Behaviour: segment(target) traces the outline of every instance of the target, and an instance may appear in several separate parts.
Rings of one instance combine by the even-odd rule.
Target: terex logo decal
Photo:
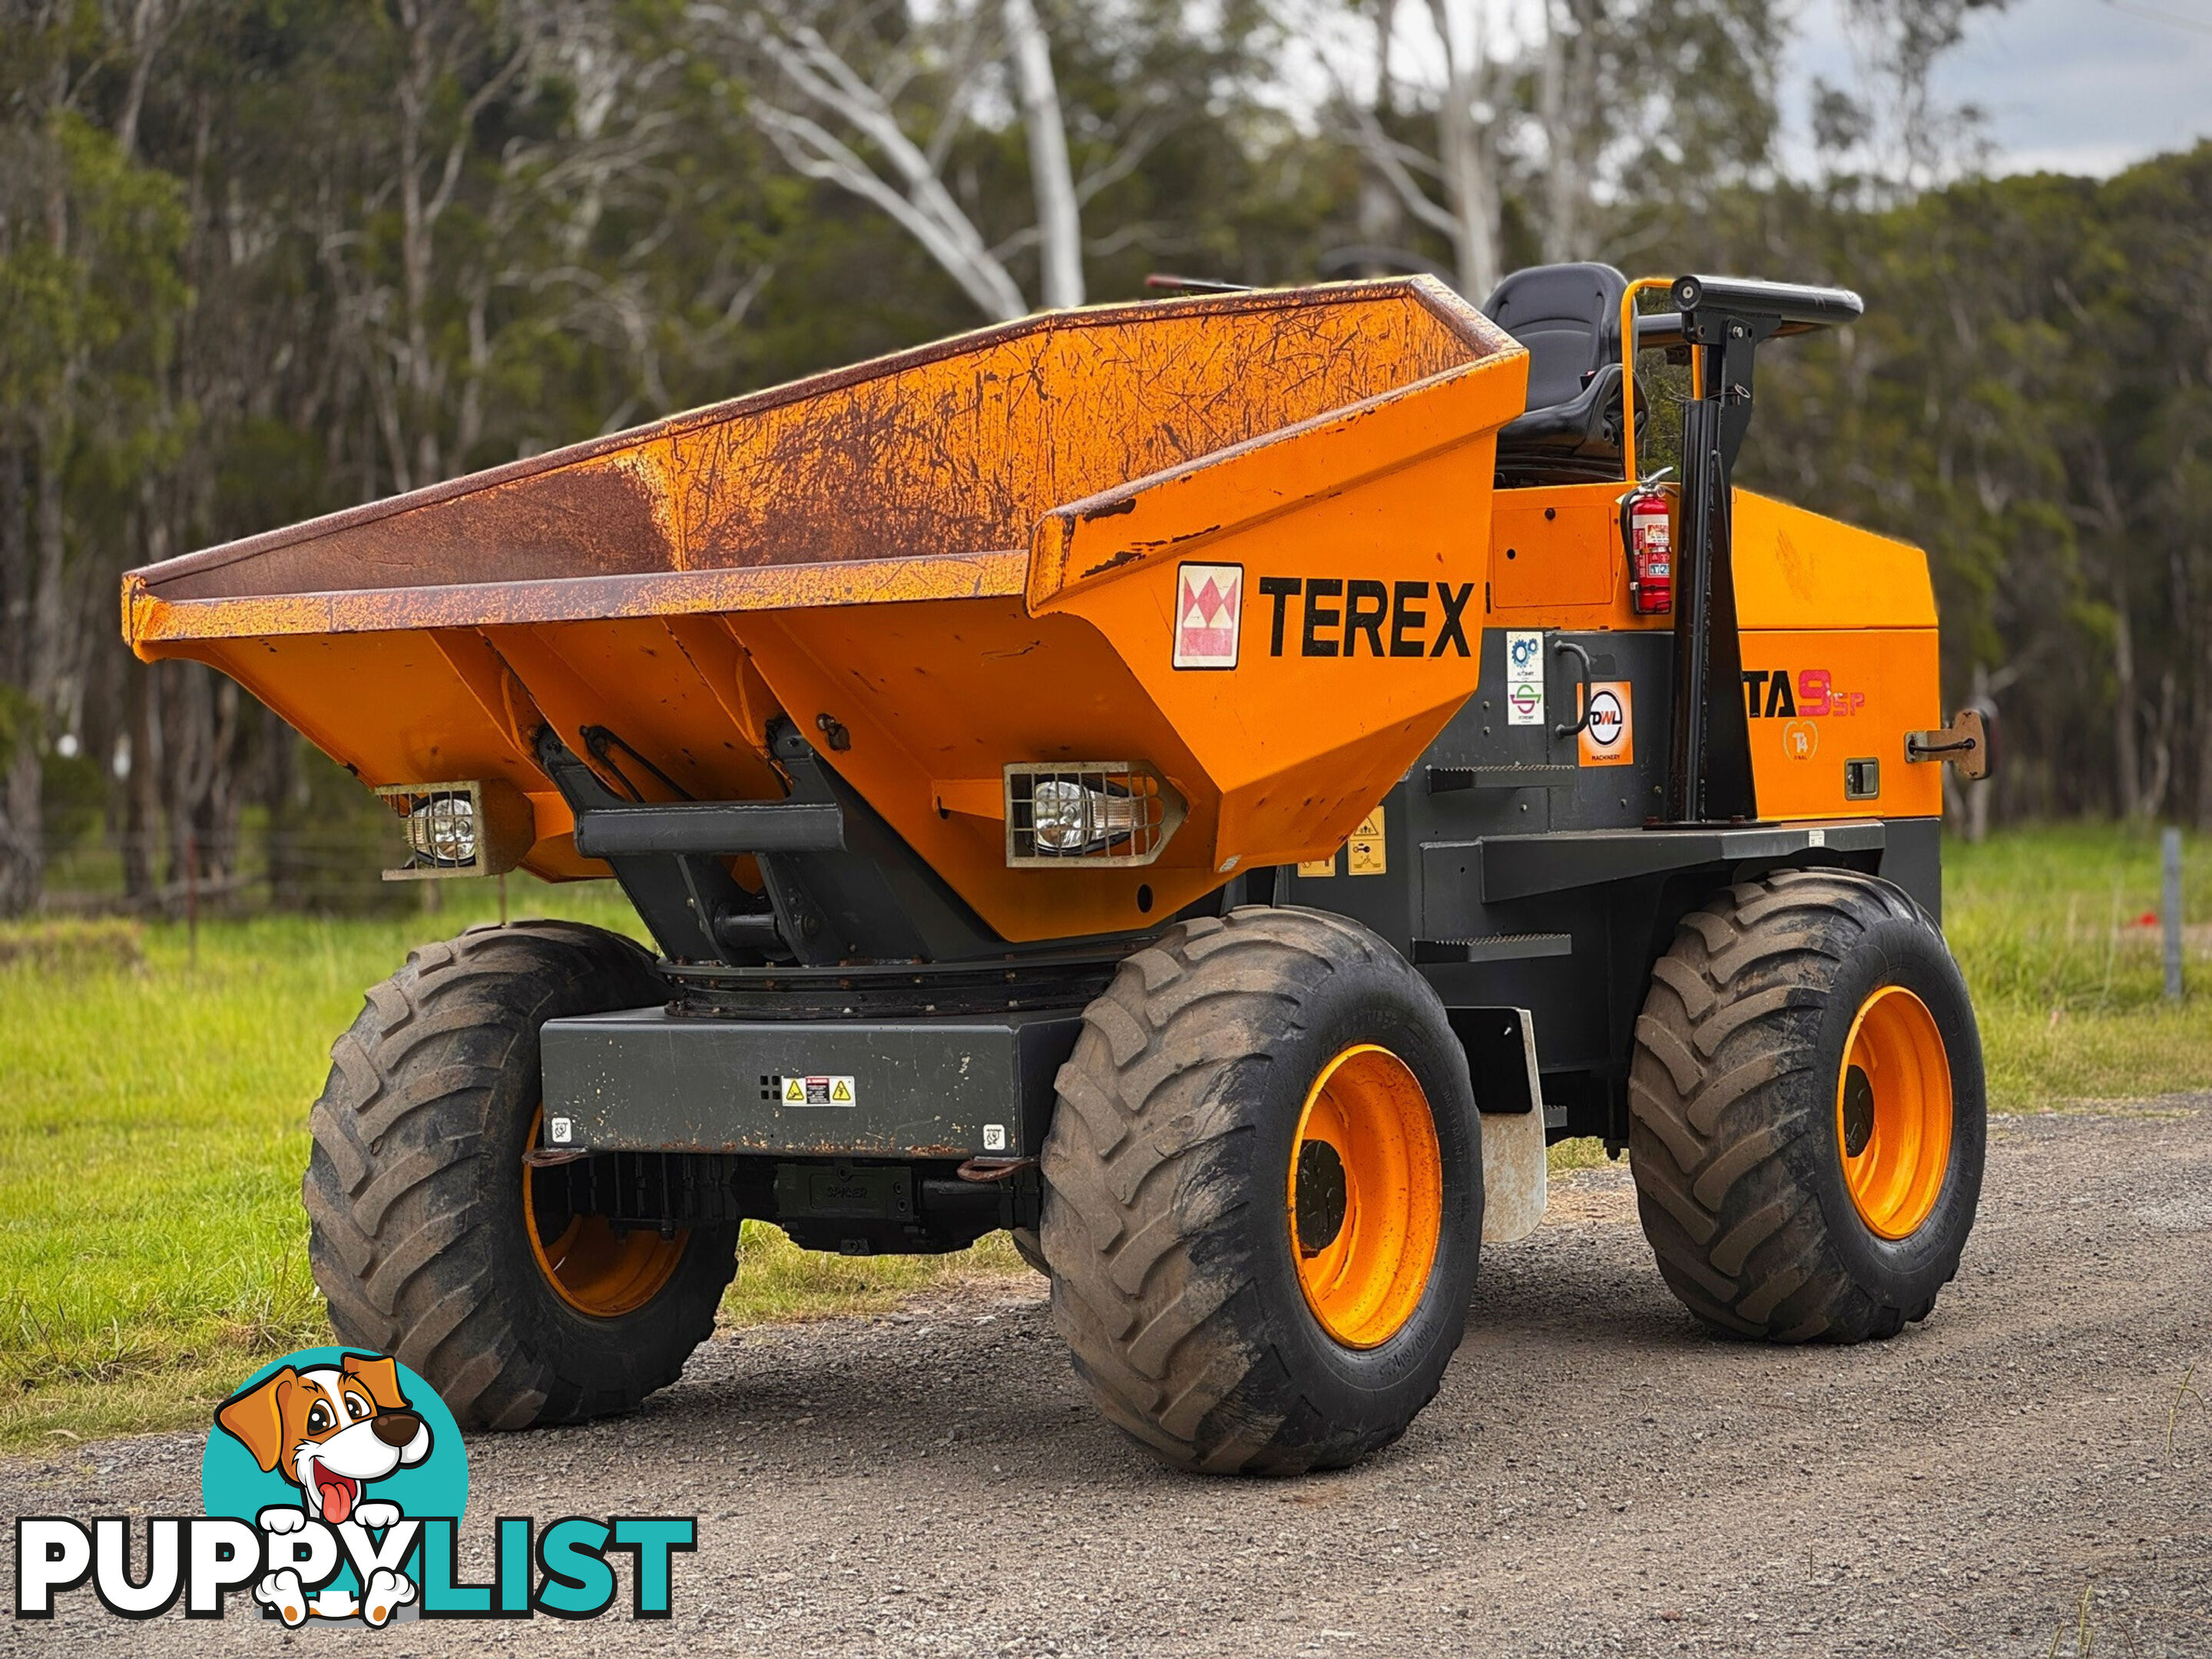
[[[1373,658],[1442,657],[1449,650],[1463,658],[1472,654],[1464,629],[1464,615],[1474,584],[1432,584],[1424,581],[1401,580],[1389,585],[1376,580],[1262,576],[1257,590],[1272,601],[1269,616],[1269,653],[1272,658],[1291,653],[1310,658],[1356,657],[1363,647]]]
[[[1178,566],[1176,629],[1173,667],[1233,669],[1237,665],[1243,574],[1242,565],[1192,564]]]

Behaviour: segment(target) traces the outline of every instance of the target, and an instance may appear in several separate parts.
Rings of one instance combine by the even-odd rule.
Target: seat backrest
[[[1534,410],[1571,403],[1581,395],[1589,373],[1620,357],[1620,309],[1627,281],[1620,270],[1601,263],[1574,263],[1527,268],[1504,277],[1480,309],[1528,349],[1530,357],[1527,409]]]

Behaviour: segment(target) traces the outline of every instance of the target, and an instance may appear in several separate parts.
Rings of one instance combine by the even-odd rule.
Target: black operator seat
[[[1483,313],[1528,349],[1530,357],[1526,412],[1501,429],[1496,462],[1500,486],[1618,478],[1622,461],[1620,307],[1628,283],[1620,270],[1600,263],[1572,263],[1528,268],[1507,276],[1481,307]]]

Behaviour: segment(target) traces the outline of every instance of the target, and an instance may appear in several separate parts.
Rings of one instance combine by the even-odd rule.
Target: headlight
[[[378,786],[374,791],[395,815],[407,854],[404,865],[383,872],[387,881],[503,874],[519,865],[537,842],[534,809],[528,797],[501,779]]]
[[[1008,865],[1042,868],[1069,860],[1133,865],[1152,863],[1182,819],[1184,804],[1153,769],[1143,763],[1087,763],[1073,765],[1016,764],[1006,768]]]
[[[406,830],[410,848],[421,858],[439,865],[459,866],[474,863],[477,852],[477,832],[472,803],[466,795],[437,795],[414,809],[407,817]]]
[[[1122,791],[1093,788],[1066,779],[1045,779],[1036,785],[1031,797],[1035,836],[1039,850],[1066,855],[1103,849],[1116,840],[1129,840],[1150,825],[1145,800]]]

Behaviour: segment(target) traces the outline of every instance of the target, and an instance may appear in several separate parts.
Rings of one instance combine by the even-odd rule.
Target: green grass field
[[[298,1193],[308,1106],[321,1085],[330,1042],[359,1009],[362,988],[392,971],[410,945],[495,916],[495,894],[453,883],[441,915],[345,921],[279,917],[204,925],[195,958],[181,927],[151,926],[137,943],[117,925],[0,932],[0,1449],[23,1450],[83,1437],[195,1421],[262,1358],[327,1338],[308,1270]],[[2157,902],[2156,839],[2111,829],[2069,828],[2008,835],[1979,848],[1948,848],[1948,931],[1978,998],[1995,1107],[2027,1109],[2207,1086],[2212,1068],[2212,842],[2191,845],[2191,965],[2203,992],[2178,1008],[2161,1002],[2158,930],[2134,923]],[[964,1276],[1024,1272],[1001,1239],[945,1260],[838,1259],[796,1251],[772,1228],[748,1225],[742,1266],[724,1310],[731,1322],[864,1310]],[[511,893],[516,914],[554,914],[635,928],[611,887],[548,888],[518,881]],[[1556,1148],[1560,1164],[1592,1162],[1593,1146]]]

